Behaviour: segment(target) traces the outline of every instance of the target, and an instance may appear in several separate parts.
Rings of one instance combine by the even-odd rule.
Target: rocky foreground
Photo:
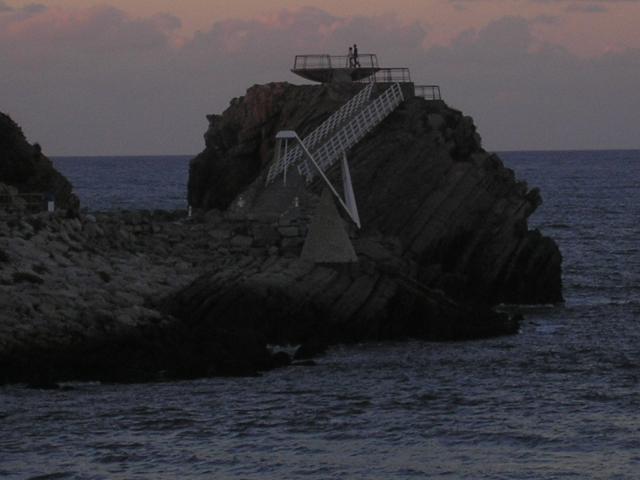
[[[457,340],[516,333],[519,321],[492,308],[499,303],[545,303],[561,301],[561,256],[554,241],[527,227],[527,219],[541,203],[540,193],[517,179],[498,157],[483,150],[472,119],[442,103],[410,97],[348,154],[363,227],[359,232],[345,223],[358,262],[338,264],[301,259],[301,252],[321,200],[322,184],[265,187],[265,174],[272,156],[276,131],[295,128],[303,137],[362,87],[354,84],[299,86],[279,83],[252,87],[244,98],[234,99],[224,114],[211,116],[205,150],[191,162],[188,197],[196,215],[187,219],[184,212],[126,212],[82,216],[75,207],[62,214],[5,213],[0,222],[0,382],[29,382],[42,386],[69,379],[137,381],[219,375],[246,375],[309,358],[335,343],[411,338]],[[299,345],[294,359],[270,345]],[[340,171],[328,172],[335,182]]]
[[[506,316],[483,309],[472,311],[447,299],[442,293],[426,291],[406,278],[397,283],[405,266],[383,256],[388,239],[372,238],[355,242],[362,260],[358,264],[339,268],[317,265],[297,259],[305,231],[286,219],[252,219],[223,215],[215,210],[188,220],[182,212],[125,212],[65,218],[64,214],[11,215],[0,224],[0,296],[3,306],[0,316],[0,382],[27,381],[40,386],[71,379],[126,381],[237,374],[242,376],[287,363],[291,360],[268,349],[266,344],[303,344],[298,355],[302,359],[324,349],[329,343],[412,336],[443,339],[475,338],[518,329]],[[353,315],[373,295],[380,303],[396,296],[396,311],[384,317],[368,318],[366,311]],[[184,315],[183,308],[186,297],[187,305],[208,304],[197,315]],[[220,309],[226,311],[224,323],[210,321]],[[278,290],[273,282],[284,286],[296,283],[297,289]],[[313,290],[319,296],[311,304],[306,295]],[[211,287],[218,293],[214,297],[206,294]],[[341,289],[355,283],[350,292]],[[182,289],[178,302],[172,298]],[[418,305],[414,293],[420,292]],[[342,304],[332,305],[340,297]]]
[[[293,262],[293,258],[285,260],[278,247],[269,247],[268,240],[248,235],[247,220],[227,220],[217,211],[195,219],[187,219],[185,212],[127,212],[87,215],[69,219],[62,215],[39,214],[33,215],[15,214],[0,220],[0,297],[3,307],[0,313],[0,382],[27,381],[42,383],[66,379],[94,379],[126,381],[222,374],[248,374],[275,364],[264,342],[225,334],[203,337],[201,331],[177,320],[158,307],[158,300],[186,287],[205,271],[233,272],[263,269],[277,262]],[[274,230],[271,243],[280,243],[280,235]],[[202,344],[202,352],[197,351],[196,344]]]
[[[249,218],[222,214],[215,210],[188,220],[183,212],[126,212],[90,215],[69,219],[60,214],[14,215],[0,221],[0,296],[3,306],[0,316],[0,383],[22,381],[45,386],[63,380],[137,381],[217,375],[246,375],[291,362],[286,355],[267,349],[267,344],[299,344],[298,358],[308,358],[336,342],[414,337],[438,339],[462,339],[516,332],[518,323],[487,308],[470,309],[452,301],[441,292],[427,290],[403,274],[409,266],[386,253],[391,240],[380,237],[356,240],[355,247],[362,261],[351,266],[321,266],[298,259],[305,231],[287,218]],[[394,298],[394,310],[380,317],[366,302],[372,297],[381,305]],[[185,312],[196,304],[200,308],[193,314]],[[315,292],[315,300],[308,298],[309,292]]]

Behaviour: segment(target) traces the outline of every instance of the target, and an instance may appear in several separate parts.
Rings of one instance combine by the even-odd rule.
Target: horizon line
[[[138,154],[57,154],[45,155],[49,158],[106,158],[121,157],[138,158],[161,157],[195,157],[203,152],[196,153],[186,153]],[[523,153],[527,152],[536,153],[565,152],[574,152],[621,151],[640,151],[640,147],[634,148],[582,148],[540,149],[535,148],[521,149],[505,149],[485,150],[489,153],[514,153],[518,152]]]

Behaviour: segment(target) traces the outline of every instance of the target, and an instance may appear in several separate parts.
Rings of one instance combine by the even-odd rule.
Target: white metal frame
[[[306,138],[302,141],[294,130],[280,130],[276,136],[275,158],[267,174],[266,184],[271,183],[281,172],[286,185],[287,171],[290,166],[297,166],[299,172],[309,184],[319,174],[355,224],[360,228],[360,221],[346,155],[348,150],[356,144],[405,100],[399,83],[394,83],[373,101],[368,101],[372,92],[373,84],[368,85],[352,98]],[[344,200],[339,194],[328,178],[324,173],[341,158],[341,165]]]
[[[325,142],[312,152],[323,170],[330,168],[345,153],[354,146],[405,100],[399,83],[394,83],[383,94],[367,104],[351,118]],[[314,179],[315,173],[306,162],[299,162],[298,166],[299,172],[310,182]]]
[[[306,137],[304,138],[303,143],[309,150],[313,150],[321,141],[360,111],[365,103],[369,101],[373,88],[373,84],[369,84],[359,92],[318,127]],[[295,144],[284,156],[276,155],[276,160],[271,166],[268,172],[266,182],[267,184],[271,182],[290,165],[297,163],[303,156],[303,152],[299,146]]]
[[[279,150],[284,149],[285,153],[289,146],[289,141],[294,141],[299,145],[303,153],[315,168],[317,172],[329,188],[340,204],[359,229],[361,227],[359,214],[351,181],[351,178],[347,163],[346,154],[343,155],[342,168],[343,191],[345,198],[342,198],[334,186],[322,170],[313,156],[306,147],[295,131],[285,130],[277,133],[276,137]],[[286,166],[285,164],[284,177],[284,181],[286,185]]]

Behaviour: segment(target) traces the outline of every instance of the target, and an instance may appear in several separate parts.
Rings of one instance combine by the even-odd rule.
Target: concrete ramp
[[[346,230],[346,226],[336,207],[332,192],[326,187],[322,193],[320,201],[312,218],[308,233],[301,254],[301,259],[317,263],[351,263],[359,261]]]

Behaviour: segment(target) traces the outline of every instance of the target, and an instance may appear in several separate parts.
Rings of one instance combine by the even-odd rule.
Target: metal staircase
[[[405,100],[399,84],[394,83],[378,97],[366,105],[340,129],[318,148],[311,152],[321,169],[325,171],[329,168],[345,153],[359,142],[368,133],[393,111]],[[309,161],[307,159],[297,166],[301,174],[306,177],[307,182],[311,182],[317,173],[311,166]]]
[[[296,166],[300,174],[310,183],[319,174],[357,226],[361,227],[346,157],[347,151],[355,145],[403,102],[404,98],[400,85],[395,82],[376,98],[369,101],[374,84],[369,84],[302,141],[294,131],[280,131],[276,136],[276,149],[274,161],[267,174],[266,184],[271,183],[282,172],[285,182],[288,167]],[[342,175],[344,199],[340,196],[325,174],[328,169],[342,158]]]
[[[373,88],[373,84],[369,84],[353,97],[311,133],[302,140],[306,147],[311,150],[315,149],[319,142],[325,138],[357,113],[369,99]],[[272,182],[279,174],[283,173],[285,166],[295,165],[303,158],[303,151],[299,145],[295,145],[284,154],[284,152],[276,152],[275,160],[269,169],[266,182],[268,184]]]
[[[324,171],[328,168],[345,153],[357,143],[399,105],[405,100],[399,84],[395,83],[373,101],[369,101],[374,84],[369,84],[332,115],[309,135],[301,141],[314,157]],[[312,181],[316,173],[305,157],[300,145],[294,145],[290,148],[283,149],[280,140],[276,145],[276,151],[275,158],[267,174],[266,184],[270,183],[288,168],[295,165],[308,182]],[[328,137],[328,140],[321,144],[319,143]]]

